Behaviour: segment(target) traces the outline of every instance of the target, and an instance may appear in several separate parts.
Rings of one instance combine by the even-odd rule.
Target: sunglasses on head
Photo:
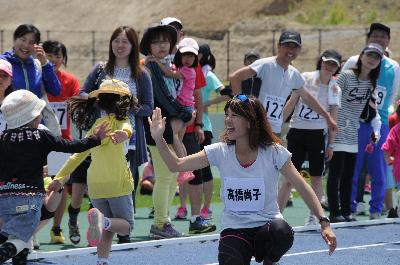
[[[233,98],[233,99],[237,99],[241,101],[241,102],[245,102],[249,100],[249,99],[246,95],[242,94],[237,94],[239,95],[235,95]]]

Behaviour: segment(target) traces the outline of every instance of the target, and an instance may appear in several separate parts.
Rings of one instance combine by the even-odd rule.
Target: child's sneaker
[[[64,244],[65,240],[65,239],[62,233],[62,229],[59,227],[52,227],[52,229],[50,231],[51,243],[56,244]]]
[[[192,171],[189,171],[185,172],[179,172],[177,179],[178,184],[181,185],[195,178],[195,176]]]
[[[305,222],[305,226],[318,225],[319,223],[319,222],[318,218],[314,215],[310,214],[308,218],[306,218]]]
[[[200,212],[200,216],[204,218],[203,219],[207,220],[211,220],[212,218],[212,211],[208,208],[204,207],[202,208],[201,208]]]
[[[149,211],[148,217],[149,219],[153,219],[154,217],[154,210],[155,212],[154,207],[153,207],[151,208],[150,209],[150,213]]]
[[[366,207],[365,202],[358,202],[356,208],[356,210],[355,215],[359,216],[364,215],[362,216],[366,215]]]
[[[98,245],[101,239],[101,237],[103,229],[103,215],[97,208],[93,208],[88,211],[87,217],[89,223],[89,227],[87,231],[87,239],[89,246],[90,246],[94,247]]]
[[[185,220],[187,216],[187,209],[184,207],[179,207],[177,210],[177,212],[175,218],[175,219],[180,220]]]
[[[74,244],[79,244],[81,237],[79,229],[78,223],[77,223],[74,225],[69,222],[68,221],[69,231],[69,235],[70,241]]]
[[[389,211],[387,218],[398,218],[399,216],[397,212],[397,207],[395,208],[391,208]]]
[[[152,224],[149,236],[149,237],[153,239],[164,239],[180,237],[184,236],[184,235],[176,230],[175,229],[171,223],[168,222],[164,224],[162,228],[158,228],[157,226],[153,225]]]

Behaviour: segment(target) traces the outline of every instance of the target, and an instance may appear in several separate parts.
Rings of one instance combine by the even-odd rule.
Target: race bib
[[[224,183],[222,193],[223,199],[225,204],[225,208],[230,211],[237,212],[258,212],[264,210],[265,194],[265,184],[263,178],[224,178]]]
[[[64,130],[67,129],[67,121],[68,117],[67,112],[67,103],[65,102],[51,102],[49,103],[56,115],[58,119],[60,124],[60,128]]]
[[[270,123],[281,124],[282,122],[282,116],[283,110],[286,100],[286,98],[275,96],[267,95],[264,100],[263,105],[265,106],[267,114],[267,117]]]
[[[385,99],[387,92],[386,87],[378,85],[377,84],[376,90],[376,94],[377,96],[376,101],[378,109],[382,109],[383,105],[383,103]]]
[[[6,122],[1,112],[0,115],[0,132],[4,131],[6,128]]]
[[[317,120],[321,118],[319,114],[314,111],[307,105],[303,103],[302,102],[301,107],[299,113],[299,117],[304,120],[310,121],[313,120]]]

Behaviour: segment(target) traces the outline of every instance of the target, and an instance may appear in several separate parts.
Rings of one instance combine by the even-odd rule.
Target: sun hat
[[[198,55],[199,47],[198,43],[192,38],[184,38],[179,42],[178,47],[179,52],[182,53],[190,52],[196,54],[194,55]]]
[[[46,105],[46,103],[44,100],[40,99],[34,94],[27,90],[18,90],[9,94],[3,101],[0,109],[6,121],[8,129],[12,129],[20,127],[27,124],[39,116]]]
[[[295,31],[283,31],[279,39],[279,44],[288,43],[294,43],[301,47],[301,42],[302,44],[301,37],[301,36],[299,32]]]
[[[255,247],[255,258],[257,262],[265,261],[278,262],[283,255],[292,247],[294,239],[294,233],[292,228],[287,222],[282,219],[274,219],[269,221],[257,231],[254,241]]]
[[[117,94],[123,96],[130,96],[132,95],[128,85],[124,82],[116,79],[106,79],[100,84],[99,89],[93,91],[89,93],[89,98],[99,97],[98,96],[99,94],[106,93]]]
[[[381,58],[383,55],[383,51],[382,46],[376,43],[370,43],[366,45],[363,50],[363,53],[377,53]]]
[[[146,56],[150,54],[150,49],[151,41],[154,37],[154,35],[159,33],[162,32],[166,32],[169,36],[170,46],[170,50],[169,52],[171,53],[175,46],[177,41],[177,33],[176,29],[172,26],[168,25],[162,25],[156,24],[158,25],[151,26],[149,27],[145,30],[139,45],[140,51],[142,54]]]
[[[11,77],[13,76],[12,70],[12,66],[8,61],[4,59],[0,59],[0,70],[3,71]]]
[[[342,56],[336,50],[330,49],[325,51],[321,54],[321,57],[322,61],[326,62],[327,61],[332,61],[336,63],[339,68],[341,65]]]

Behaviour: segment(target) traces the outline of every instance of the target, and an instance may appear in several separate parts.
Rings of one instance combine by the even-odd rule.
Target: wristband
[[[328,144],[327,148],[329,148],[333,149],[333,144]]]
[[[325,222],[329,224],[330,223],[330,219],[326,216],[321,216],[323,217],[319,218],[319,223],[322,224],[320,223]]]

